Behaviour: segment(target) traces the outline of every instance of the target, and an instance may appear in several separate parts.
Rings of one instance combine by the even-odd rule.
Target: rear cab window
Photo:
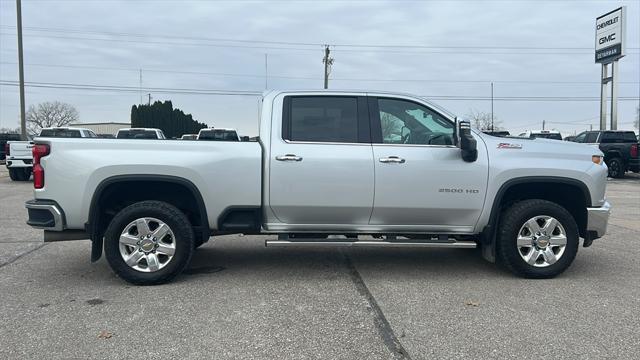
[[[117,133],[117,139],[158,139],[158,136],[154,130],[122,130]]]
[[[355,96],[323,96],[288,96],[284,98],[282,137],[285,141],[298,142],[352,143],[369,142],[369,130],[366,103],[366,98]]]
[[[634,132],[629,131],[627,132],[603,132],[601,142],[604,143],[623,143],[634,142],[632,143],[638,142]]]
[[[80,130],[74,129],[43,129],[38,137],[46,137],[67,138],[78,138],[82,137]]]

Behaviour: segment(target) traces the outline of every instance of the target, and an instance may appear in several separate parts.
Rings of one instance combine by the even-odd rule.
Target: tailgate
[[[9,142],[10,149],[10,153],[11,157],[20,158],[32,158],[32,149],[33,145],[29,142]]]

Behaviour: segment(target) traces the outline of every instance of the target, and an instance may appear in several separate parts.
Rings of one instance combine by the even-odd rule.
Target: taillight
[[[50,146],[46,144],[37,144],[32,147],[33,161],[33,168],[34,188],[39,189],[44,188],[44,170],[40,163],[41,158],[50,154]]]
[[[636,158],[634,157],[638,157],[638,144],[632,144],[630,150],[630,156]]]
[[[5,155],[8,157],[10,154],[10,146],[7,142],[4,146],[5,148]]]

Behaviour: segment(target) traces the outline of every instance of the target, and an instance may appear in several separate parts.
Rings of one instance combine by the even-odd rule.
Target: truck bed
[[[151,140],[105,139],[55,138],[40,138],[38,142],[50,144],[51,153],[42,159],[42,165],[45,170],[45,185],[43,189],[34,189],[35,199],[50,199],[49,194],[55,194],[55,199],[64,210],[68,229],[82,229],[87,221],[92,197],[100,183],[111,178],[119,176],[173,176],[185,179],[192,183],[200,192],[207,210],[209,225],[212,230],[217,228],[216,218],[230,206],[261,206],[261,171],[262,151],[259,142],[207,142]]]

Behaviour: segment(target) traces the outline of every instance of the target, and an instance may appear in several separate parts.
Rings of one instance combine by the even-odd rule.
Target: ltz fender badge
[[[521,144],[505,143],[499,143],[497,146],[498,149],[522,149],[522,145]]]

